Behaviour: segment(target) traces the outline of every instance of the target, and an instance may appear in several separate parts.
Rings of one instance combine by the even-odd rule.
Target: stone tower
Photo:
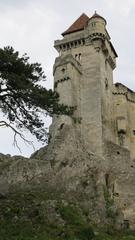
[[[103,155],[104,142],[107,140],[114,141],[114,132],[112,98],[113,72],[116,66],[116,61],[117,54],[110,40],[110,37],[106,29],[106,20],[95,12],[95,13],[90,19],[87,15],[83,14],[63,33],[62,32],[63,39],[55,41],[55,47],[59,53],[59,57],[57,57],[54,66],[54,87],[60,96],[60,102],[70,106],[75,106],[77,107],[73,117],[76,123],[76,125],[71,118],[63,116],[58,118],[54,117],[52,126],[51,127],[51,131],[54,140],[60,134],[59,130],[66,124],[75,126],[77,134],[88,151],[95,153],[98,155]]]
[[[60,187],[66,187],[66,192],[82,195],[80,202],[87,205],[91,215],[96,222],[98,218],[102,221],[106,221],[107,211],[105,201],[105,188],[113,204],[111,211],[116,209],[121,213],[122,219],[120,220],[115,211],[112,213],[119,222],[121,227],[123,224],[130,225],[133,229],[135,225],[135,186],[134,182],[135,170],[135,93],[127,87],[120,83],[113,83],[113,71],[116,66],[116,62],[117,54],[110,40],[110,37],[106,29],[107,21],[96,13],[90,18],[83,13],[62,35],[63,39],[55,41],[55,47],[59,54],[55,61],[53,72],[54,74],[54,87],[60,96],[60,102],[70,106],[76,106],[76,109],[72,117],[66,116],[54,116],[50,131],[52,137],[49,147],[49,155],[47,155],[54,169],[59,172]],[[88,200],[94,192],[93,200]],[[96,220],[94,216],[99,216]]]
[[[77,203],[84,211],[93,224],[99,225],[100,227],[105,225],[135,229],[135,93],[127,87],[120,83],[113,83],[113,71],[116,66],[115,62],[117,55],[106,29],[106,20],[96,13],[90,18],[83,13],[63,34],[63,39],[55,41],[55,46],[60,56],[56,58],[53,71],[54,75],[54,87],[60,96],[60,102],[72,107],[75,105],[76,109],[73,116],[62,115],[53,117],[53,121],[50,130],[51,137],[48,146],[44,147],[32,155],[31,159],[26,159],[10,158],[2,156],[3,165],[0,177],[0,193],[3,197],[3,191],[14,191],[16,185],[19,190],[24,188],[28,189],[37,186],[46,190],[46,192],[53,193],[53,197],[58,196],[64,200]]]

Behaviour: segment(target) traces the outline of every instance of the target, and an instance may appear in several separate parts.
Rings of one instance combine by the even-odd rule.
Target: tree
[[[39,141],[45,142],[47,138],[47,134],[45,126],[45,120],[41,117],[41,113],[45,115],[62,114],[72,115],[74,108],[66,106],[59,104],[59,98],[58,93],[48,89],[38,84],[42,81],[46,79],[42,68],[39,63],[29,63],[29,58],[26,53],[21,57],[19,57],[19,52],[15,51],[12,47],[6,47],[3,49],[0,48],[0,108],[5,118],[6,117],[7,121],[3,120],[6,119],[4,118],[0,120],[0,126],[4,126],[9,127],[14,131],[14,143],[17,147],[17,135],[26,140],[23,134],[22,135],[22,130],[26,129],[30,131]]]

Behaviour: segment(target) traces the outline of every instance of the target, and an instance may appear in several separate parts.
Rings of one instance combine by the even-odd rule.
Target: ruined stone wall
[[[114,95],[113,96],[114,107],[115,131],[115,135],[116,137],[114,142],[121,146],[128,149],[129,150],[131,154],[131,158],[134,159],[135,157],[135,131],[134,133],[135,125],[135,110],[134,93],[129,91],[125,86],[121,85],[120,84],[119,89],[115,87]]]
[[[128,112],[129,126],[128,124],[129,128],[128,131],[129,129],[130,144],[131,158],[134,159],[135,159],[135,102],[128,102]]]
[[[106,183],[111,195],[113,200],[116,205],[121,211],[123,215],[123,225],[125,223],[124,222],[128,222],[131,229],[134,229],[135,225],[135,211],[134,213],[135,205],[135,186],[134,182],[135,176],[135,161],[130,158],[130,151],[127,149],[119,146],[110,142],[106,142],[104,150],[104,156],[108,163],[108,169],[106,173]]]

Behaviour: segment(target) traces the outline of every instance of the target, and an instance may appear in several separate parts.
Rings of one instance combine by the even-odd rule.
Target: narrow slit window
[[[81,53],[79,53],[78,59],[81,61]]]
[[[75,54],[75,58],[77,61],[78,57],[78,54]]]
[[[106,77],[105,82],[105,88],[107,91],[108,87],[108,79]]]

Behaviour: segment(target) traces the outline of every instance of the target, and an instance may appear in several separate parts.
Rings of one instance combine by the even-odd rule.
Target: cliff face
[[[68,224],[64,222],[63,217],[59,216],[59,208],[67,208],[71,209],[62,211],[71,211],[77,208],[85,222],[89,225],[101,227],[108,229],[114,228],[119,229],[128,228],[135,229],[134,206],[135,199],[134,192],[134,162],[130,160],[129,151],[109,142],[104,145],[104,157],[98,156],[92,153],[86,149],[78,134],[75,123],[67,122],[51,141],[47,147],[43,148],[36,152],[29,158],[25,158],[18,156],[11,157],[7,155],[0,154],[0,218],[3,219],[3,225],[8,226],[5,219],[6,214],[11,215],[10,218],[18,224],[25,223],[24,219],[29,222],[38,221],[33,219],[42,217],[37,211],[41,212],[50,220],[43,220],[43,224],[37,226],[38,230],[42,225],[47,226],[47,221],[51,221],[48,224],[52,224],[51,219],[55,219],[55,225],[53,220],[53,226],[63,226],[56,234],[62,234]],[[56,239],[54,234],[52,240]],[[51,228],[47,227],[49,232]]]
[[[93,153],[88,152],[80,141],[75,130],[75,126],[65,124],[59,136],[46,147],[41,149],[32,155],[29,159],[17,156],[11,157],[7,154],[6,156],[1,154],[0,159],[1,166],[0,179],[0,193],[2,197],[12,194],[19,194],[22,192],[39,191],[52,193],[60,198],[69,202],[73,202],[86,212],[91,223],[101,226],[112,224],[114,227],[123,228],[123,223],[124,219],[121,207],[121,203],[123,195],[118,196],[119,192],[116,192],[116,185],[117,189],[127,183],[123,182],[123,178],[127,177],[127,164],[124,158],[125,153],[120,157],[119,158],[119,163],[116,161],[118,160],[106,153],[106,158],[102,158],[93,154]],[[108,164],[108,158],[112,158],[111,165]],[[114,148],[114,153],[119,149]],[[124,163],[120,164],[121,159]],[[123,193],[123,189],[121,188],[121,192]],[[126,189],[126,184],[123,188]]]

